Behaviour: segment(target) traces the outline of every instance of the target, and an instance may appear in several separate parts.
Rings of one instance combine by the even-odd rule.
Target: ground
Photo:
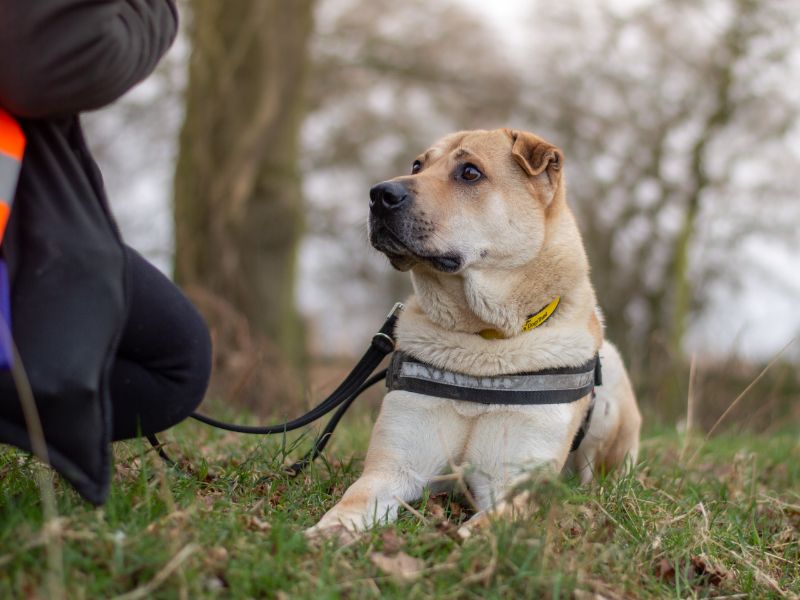
[[[358,408],[344,420],[327,457],[297,479],[284,474],[282,466],[302,453],[310,439],[284,440],[226,434],[191,421],[164,435],[169,453],[180,461],[180,470],[165,466],[143,442],[117,444],[112,492],[105,507],[95,510],[55,478],[56,520],[44,529],[38,478],[49,473],[24,454],[0,446],[0,598],[93,598],[121,596],[128,598],[514,598],[779,598],[800,596],[800,438],[789,431],[767,437],[727,434],[705,442],[666,431],[645,432],[639,467],[631,477],[602,479],[585,488],[570,480],[540,481],[533,495],[534,515],[521,523],[498,523],[481,535],[462,541],[454,532],[471,511],[463,496],[431,496],[401,512],[398,523],[378,528],[343,547],[336,542],[310,545],[302,535],[338,498],[359,473],[374,411]]]

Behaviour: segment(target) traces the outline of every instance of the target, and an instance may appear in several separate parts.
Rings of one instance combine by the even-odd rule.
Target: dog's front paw
[[[456,532],[461,540],[465,540],[480,532],[485,530],[490,525],[490,515],[486,511],[482,511],[477,513],[458,528]]]
[[[313,544],[320,544],[327,540],[335,540],[340,546],[347,546],[354,543],[360,539],[363,534],[353,529],[348,529],[343,523],[335,523],[325,524],[321,522],[316,525],[305,530],[304,535],[309,542]]]

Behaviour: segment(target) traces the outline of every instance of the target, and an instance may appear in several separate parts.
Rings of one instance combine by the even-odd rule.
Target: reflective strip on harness
[[[416,360],[400,352],[396,352],[391,361],[387,376],[387,387],[391,390],[403,390],[438,397],[488,404],[553,404],[574,402],[592,393],[596,381],[599,385],[599,359],[595,357],[579,367],[542,370],[538,372],[488,377],[475,376],[444,370]]]

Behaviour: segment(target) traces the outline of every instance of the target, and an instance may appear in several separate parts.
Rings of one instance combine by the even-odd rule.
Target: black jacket
[[[1,251],[8,262],[12,294],[12,331],[34,391],[51,462],[85,498],[98,505],[106,499],[110,477],[110,407],[107,382],[127,310],[125,259],[121,239],[108,207],[101,176],[88,151],[77,114],[109,104],[150,73],[175,37],[178,18],[173,0],[0,0],[0,106],[17,117],[26,135],[27,144],[12,212]],[[0,372],[0,441],[31,450],[18,396],[9,372]]]

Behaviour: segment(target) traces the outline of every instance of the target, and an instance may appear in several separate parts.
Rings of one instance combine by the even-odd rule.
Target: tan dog
[[[591,396],[569,403],[542,405],[487,405],[394,390],[386,395],[371,437],[363,474],[309,533],[313,535],[363,529],[395,518],[399,504],[420,498],[423,489],[449,468],[466,466],[465,479],[480,511],[467,525],[482,523],[494,512],[506,510],[509,491],[537,467],[578,470],[582,482],[590,482],[594,470],[636,463],[641,419],[626,371],[616,349],[605,340],[582,239],[566,201],[562,154],[556,147],[530,133],[505,130],[460,132],[446,136],[414,161],[411,174],[376,185],[371,191],[370,241],[399,270],[410,270],[415,293],[397,324],[398,349],[437,368],[475,376],[496,376],[582,365],[600,352],[604,384],[596,389],[596,402],[589,430],[576,452],[570,452],[571,443],[586,413]],[[523,333],[527,318],[556,299],[561,298],[556,311],[539,326]]]

